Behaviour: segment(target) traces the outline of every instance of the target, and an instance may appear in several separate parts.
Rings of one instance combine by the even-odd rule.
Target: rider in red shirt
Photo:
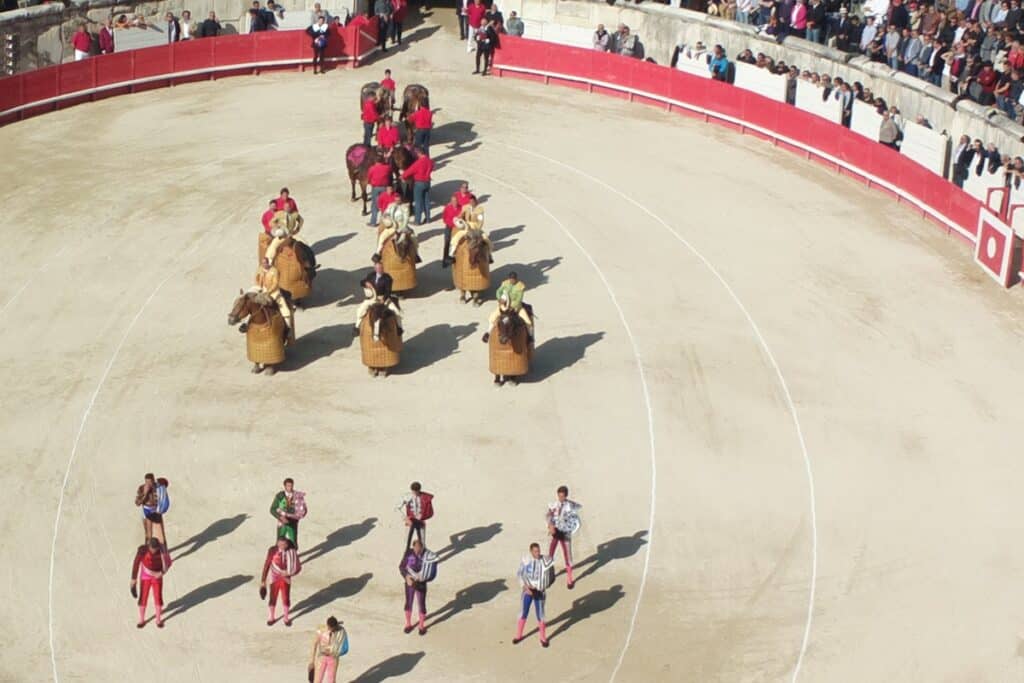
[[[400,197],[398,193],[394,191],[393,185],[388,185],[384,192],[379,195],[377,202],[377,207],[380,212],[384,212],[392,204],[400,200]]]
[[[469,191],[469,185],[466,181],[460,184],[459,190],[454,195],[458,202],[458,206],[460,209],[476,197]]]
[[[287,187],[285,187],[280,190],[279,197],[274,200],[275,210],[280,211],[297,212],[297,203],[290,197],[290,193]]]
[[[271,233],[271,227],[270,223],[276,212],[277,200],[273,199],[269,201],[269,208],[262,214],[261,221],[267,235]]]

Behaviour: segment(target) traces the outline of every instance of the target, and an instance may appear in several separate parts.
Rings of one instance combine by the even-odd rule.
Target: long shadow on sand
[[[345,547],[366,536],[373,530],[378,520],[375,516],[361,522],[342,527],[328,534],[324,541],[300,553],[303,564],[307,564],[316,559],[321,557],[338,548]]]
[[[647,530],[640,530],[629,536],[618,537],[602,543],[597,546],[595,553],[575,564],[574,569],[578,570],[583,567],[587,567],[584,571],[575,575],[575,583],[595,573],[611,562],[628,558],[639,552],[646,543]]]
[[[540,344],[534,351],[533,364],[528,375],[523,379],[528,382],[541,382],[559,372],[569,368],[585,357],[588,348],[603,339],[605,332],[597,332],[571,336],[550,338]],[[542,319],[538,314],[538,322]]]
[[[215,580],[197,588],[169,603],[164,612],[164,621],[184,613],[190,609],[203,603],[222,596],[251,581],[254,577],[250,575],[244,575],[240,574]]]
[[[392,374],[399,375],[410,374],[428,367],[458,352],[459,343],[474,334],[479,324],[475,322],[469,324],[454,326],[447,324],[439,324],[431,326],[405,341],[400,365],[393,369]]]
[[[330,236],[319,240],[310,245],[315,254],[319,255],[324,253],[337,246],[341,245],[357,235],[357,232],[350,232],[345,234]]]
[[[411,672],[424,656],[425,652],[421,651],[414,653],[405,653],[393,656],[375,665],[355,679],[351,683],[381,683],[390,678],[399,677]]]
[[[497,579],[489,581],[479,582],[458,591],[452,600],[431,614],[432,619],[427,628],[432,628],[462,613],[472,609],[476,605],[484,604],[492,600],[508,588],[504,579]]]
[[[491,540],[502,531],[502,525],[499,521],[489,525],[475,527],[453,534],[449,537],[450,543],[445,547],[437,551],[439,562],[444,562],[461,553],[475,548]]]
[[[289,350],[281,369],[286,372],[297,371],[321,359],[330,357],[336,352],[351,346],[354,338],[351,324],[339,323],[339,324],[322,327],[304,335],[298,339],[294,348]]]
[[[176,562],[198,551],[206,545],[232,533],[250,516],[246,514],[239,514],[232,517],[223,518],[212,523],[205,529],[169,550]],[[173,554],[187,546],[192,546],[179,555]]]
[[[595,590],[573,601],[572,606],[557,617],[547,622],[549,642],[577,624],[611,608],[625,596],[622,585],[617,584],[605,590]],[[538,632],[535,628],[524,636],[527,638]],[[553,631],[549,630],[554,626],[558,627]]]
[[[516,272],[518,277],[526,286],[528,290],[535,289],[548,282],[550,271],[562,263],[562,256],[540,260],[529,263],[518,263],[504,264],[492,271],[491,278],[492,282],[499,283],[508,276],[509,272]]]
[[[373,577],[373,573],[365,573],[360,576],[342,579],[310,595],[292,606],[291,615],[293,619],[302,616],[322,607],[328,605],[336,600],[354,596],[362,590]]]

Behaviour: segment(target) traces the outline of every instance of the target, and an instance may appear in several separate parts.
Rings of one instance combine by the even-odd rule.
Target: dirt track
[[[0,151],[19,175],[0,192],[8,216],[7,260],[0,291],[2,484],[9,498],[4,520],[0,680],[51,679],[50,625],[60,680],[120,680],[145,670],[153,680],[298,680],[314,626],[333,613],[349,625],[353,647],[339,679],[530,680],[540,672],[568,680],[605,681],[623,657],[617,680],[789,680],[807,628],[814,549],[819,563],[803,680],[1005,680],[1020,677],[1020,490],[1021,294],[1004,294],[973,266],[967,250],[883,197],[764,144],[645,107],[538,85],[475,77],[445,10],[441,32],[428,20],[408,48],[362,70],[231,79],[107,100],[0,128]],[[539,314],[536,369],[527,384],[495,390],[480,336],[489,310],[459,305],[440,264],[440,218],[422,234],[421,293],[405,302],[407,347],[399,374],[384,380],[368,378],[350,332],[358,285],[375,241],[349,194],[341,155],[360,136],[356,92],[387,65],[400,83],[427,83],[436,113],[434,202],[438,207],[464,177],[484,199],[500,275],[517,269]],[[282,373],[272,379],[248,374],[242,336],[224,323],[234,295],[252,276],[258,218],[267,200],[284,183],[293,190],[322,265],[312,308],[298,314],[299,346]],[[561,482],[585,505],[577,589],[550,592],[551,649],[509,644],[519,594],[511,573],[530,540],[541,540],[543,509]],[[169,537],[179,559],[167,579],[168,628],[137,631],[128,585],[130,561],[142,531],[131,498],[143,472],[151,470],[172,480]],[[284,475],[308,493],[311,511],[299,534],[304,551],[322,543],[295,583],[296,626],[266,628],[254,578],[274,530],[267,508]],[[402,635],[398,561],[404,532],[395,505],[414,477],[438,497],[428,545],[440,550],[460,531],[427,601],[441,620],[425,638]],[[57,538],[53,521],[67,475]],[[791,395],[808,459],[776,363]]]

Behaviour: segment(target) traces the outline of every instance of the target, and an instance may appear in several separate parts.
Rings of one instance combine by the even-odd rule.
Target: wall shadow
[[[222,596],[251,581],[254,577],[250,575],[243,575],[240,574],[215,580],[197,588],[171,602],[166,606],[163,616],[165,621],[184,613],[190,609],[203,603]]]
[[[533,363],[529,373],[522,380],[526,382],[541,382],[560,372],[569,368],[581,360],[585,355],[588,348],[603,339],[605,332],[598,332],[572,336],[549,338],[535,348]],[[538,326],[541,318],[538,314]]]
[[[239,514],[232,517],[223,518],[212,523],[205,529],[167,551],[172,554],[174,560],[178,561],[198,551],[206,545],[235,531],[250,516],[246,514]],[[188,546],[192,546],[179,555],[174,556],[175,552]]]
[[[393,656],[375,665],[356,678],[352,683],[380,683],[390,678],[402,676],[411,672],[424,656],[425,652],[421,651],[414,653],[405,653]]]
[[[378,519],[374,516],[361,522],[342,527],[328,534],[324,541],[300,553],[303,564],[307,564],[314,560],[323,556],[336,549],[350,545],[368,535],[374,528]]]
[[[475,605],[486,604],[508,589],[505,579],[497,579],[489,581],[479,582],[458,591],[452,600],[431,614],[432,621],[427,625],[430,629],[462,613],[472,609]]]
[[[426,368],[458,352],[459,343],[473,335],[480,324],[475,322],[465,325],[454,326],[442,323],[428,327],[416,335],[406,340],[399,365],[392,369],[392,374],[399,375],[409,374]]]
[[[340,599],[351,597],[359,593],[373,577],[373,573],[365,573],[360,576],[342,579],[308,596],[292,606],[291,615],[293,619],[300,617]]]

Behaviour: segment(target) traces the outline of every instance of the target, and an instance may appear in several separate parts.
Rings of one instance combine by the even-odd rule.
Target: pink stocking
[[[146,605],[138,605],[139,613],[139,623],[141,624],[145,622],[145,617]]]
[[[273,622],[276,618],[276,604],[271,604],[269,607],[269,613],[268,620]]]
[[[516,638],[518,640],[522,640],[524,628],[527,620],[524,618],[520,618],[517,623]]]
[[[158,602],[154,602],[155,612],[156,616],[156,620],[157,624],[162,623],[162,604]]]
[[[411,628],[411,617],[412,613],[411,610],[407,610],[406,612],[405,610],[405,624],[406,628]]]
[[[540,636],[540,639],[542,643],[547,641],[546,634],[546,623],[542,621],[538,623],[538,627]]]

